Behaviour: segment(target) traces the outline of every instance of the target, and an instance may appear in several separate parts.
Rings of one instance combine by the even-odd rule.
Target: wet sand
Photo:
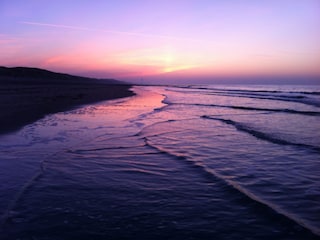
[[[79,84],[72,82],[68,83],[59,81],[51,80],[50,82],[42,81],[32,81],[24,80],[20,82],[18,81],[5,81],[0,77],[0,134],[2,134],[15,131],[28,124],[40,119],[46,115],[49,114],[73,109],[79,106],[100,101],[125,97],[135,95],[129,90],[132,85],[127,85],[111,83],[102,83],[86,81]]]

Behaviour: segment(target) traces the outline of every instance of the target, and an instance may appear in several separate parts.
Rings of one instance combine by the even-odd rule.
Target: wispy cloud
[[[204,40],[199,39],[187,38],[180,38],[172,36],[167,35],[149,34],[136,32],[118,31],[109,30],[92,28],[83,27],[68,25],[55,24],[25,21],[21,21],[20,24],[32,25],[36,26],[45,27],[58,28],[69,29],[85,31],[97,32],[106,33],[116,34],[134,36],[140,37],[155,38],[159,38],[175,40],[183,40],[194,41],[198,42]]]
[[[15,43],[18,39],[18,38],[10,36],[11,35],[1,34],[0,35],[0,43],[2,44],[6,44]]]

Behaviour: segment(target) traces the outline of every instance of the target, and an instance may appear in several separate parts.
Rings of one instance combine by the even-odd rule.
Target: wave
[[[263,111],[276,112],[280,112],[294,114],[306,115],[313,116],[320,116],[320,112],[312,111],[301,111],[289,109],[278,109],[260,108],[249,107],[239,106],[225,106],[223,105],[219,107],[222,107],[236,109],[242,110],[257,111]]]
[[[320,91],[291,91],[273,90],[252,90],[236,89],[218,88],[202,87],[198,87],[194,85],[187,87],[179,87],[181,88],[196,89],[207,90],[211,90],[227,92],[237,92],[256,93],[281,93],[298,94],[317,95],[320,95]]]
[[[224,93],[232,95],[236,95],[234,94],[245,96],[251,96],[268,97],[276,97],[280,98],[295,99],[305,99],[308,97],[299,95],[298,96],[294,95],[276,95],[264,94],[258,93],[260,94],[243,91],[235,92],[236,93],[228,91],[224,92],[214,92],[210,91],[210,93]]]
[[[219,118],[214,117],[210,116],[204,115],[201,118],[219,121],[224,123],[230,125],[234,126],[238,131],[241,131],[249,134],[253,136],[258,139],[267,141],[276,144],[294,146],[301,147],[313,150],[319,152],[320,152],[320,147],[318,147],[311,145],[300,143],[291,142],[286,140],[282,139],[276,137],[260,131],[255,130],[241,123],[233,121],[234,120]]]
[[[83,149],[71,150],[67,150],[68,153],[75,154],[79,154],[87,152],[93,152],[109,150],[113,150],[128,149],[136,148],[140,147],[144,147],[146,145],[135,145],[131,146],[125,146],[109,147],[98,148],[88,149]]]
[[[320,107],[320,101],[312,97],[297,95],[299,96],[293,95],[283,95],[284,93],[289,94],[299,94],[316,95],[320,95],[320,92],[295,92],[269,91],[265,91],[251,90],[253,91],[245,90],[229,90],[206,88],[185,88],[191,90],[187,91],[171,89],[166,89],[169,91],[184,93],[189,94],[187,93],[195,94],[193,93],[199,94],[219,96],[233,97],[237,97],[255,99],[270,100],[290,102],[295,102],[307,105],[315,106],[316,107]],[[273,93],[282,93],[281,95],[277,94],[270,94]],[[257,94],[259,93],[271,93],[269,94]],[[198,89],[199,91],[195,91]]]
[[[166,100],[163,102],[169,105],[184,105],[195,106],[214,107],[226,108],[242,110],[255,111],[261,111],[276,112],[280,112],[292,114],[306,115],[311,116],[320,116],[320,112],[314,111],[301,111],[290,109],[279,109],[263,108],[251,107],[241,106],[225,105],[211,104],[189,103],[191,104],[185,103],[175,103],[168,101],[170,100]]]
[[[228,108],[241,110],[256,111],[262,111],[275,112],[279,112],[286,113],[303,115],[314,116],[320,116],[320,112],[312,111],[301,111],[289,109],[279,109],[261,108],[250,107],[238,106],[218,105],[216,105],[216,107],[219,107]]]
[[[156,171],[148,170],[140,168],[135,167],[133,168],[126,168],[118,170],[119,172],[131,174],[136,175],[136,174],[143,175],[160,176],[167,176],[165,175],[167,174]]]
[[[202,174],[203,174],[210,179],[214,179],[216,183],[217,182],[229,187],[229,190],[236,194],[240,194],[247,201],[255,207],[259,208],[261,212],[267,215],[272,215],[272,218],[275,219],[274,215],[277,215],[276,219],[285,222],[292,224],[297,224],[311,234],[320,235],[319,230],[311,226],[310,226],[298,217],[286,211],[279,206],[267,201],[262,199],[258,196],[241,186],[236,182],[226,178],[222,175],[212,169],[209,168],[200,162],[193,160],[191,160],[186,156],[169,151],[161,147],[151,143],[147,136],[143,138],[147,146],[158,151],[161,154],[165,154],[178,160],[182,160],[186,163],[190,165],[194,168],[200,170]]]
[[[242,110],[255,111],[262,111],[275,112],[279,112],[293,114],[305,115],[312,116],[320,116],[320,112],[314,111],[301,111],[289,109],[279,109],[261,108],[252,107],[238,106],[226,105],[208,104],[194,104],[176,103],[172,103],[168,101],[167,104],[172,105],[176,104],[183,105],[203,106],[206,107],[215,107],[226,108]]]
[[[5,228],[5,224],[10,220],[13,210],[17,204],[24,194],[26,192],[45,174],[46,169],[46,165],[49,160],[57,155],[62,152],[64,152],[64,150],[60,150],[58,151],[53,153],[49,155],[40,162],[39,163],[39,169],[32,175],[30,177],[18,190],[11,201],[9,203],[7,207],[4,211],[2,215],[0,217],[0,231],[4,226]]]
[[[254,99],[271,100],[281,101],[290,102],[303,103],[301,104],[309,105],[317,107],[320,107],[320,102],[310,99],[302,98],[304,99],[287,98],[279,97],[275,95],[270,95],[269,97],[246,95],[225,94],[215,93],[209,94],[211,93],[207,93],[207,95],[225,96],[230,97],[237,97]]]

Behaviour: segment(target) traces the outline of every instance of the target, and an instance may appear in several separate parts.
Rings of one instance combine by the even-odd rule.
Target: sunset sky
[[[0,0],[0,66],[23,66],[43,68],[54,71],[101,78],[115,78],[120,80],[173,83],[178,82],[213,82],[221,80],[251,78],[259,82],[268,78],[287,79],[291,78],[304,79],[312,77],[320,79],[320,0],[314,0],[181,0],[64,0]]]

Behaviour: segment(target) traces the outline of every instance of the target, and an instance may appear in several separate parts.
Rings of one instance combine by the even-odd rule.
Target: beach
[[[14,74],[10,72],[11,76],[2,76],[0,71],[0,134],[15,131],[28,124],[40,119],[46,115],[72,109],[79,106],[100,101],[132,96],[134,94],[130,90],[131,85],[122,83],[112,80],[100,81],[96,79],[88,79],[80,77],[54,73],[45,71],[27,69],[27,72],[21,72],[14,70]],[[2,75],[9,75],[7,73]]]
[[[75,109],[51,114],[12,133],[0,135],[0,221],[0,239],[170,239],[175,240],[190,239],[275,239],[284,240],[319,239],[319,160],[319,102],[319,88],[307,86],[231,86],[195,85],[191,86],[133,86],[135,95],[127,98],[84,105]]]

